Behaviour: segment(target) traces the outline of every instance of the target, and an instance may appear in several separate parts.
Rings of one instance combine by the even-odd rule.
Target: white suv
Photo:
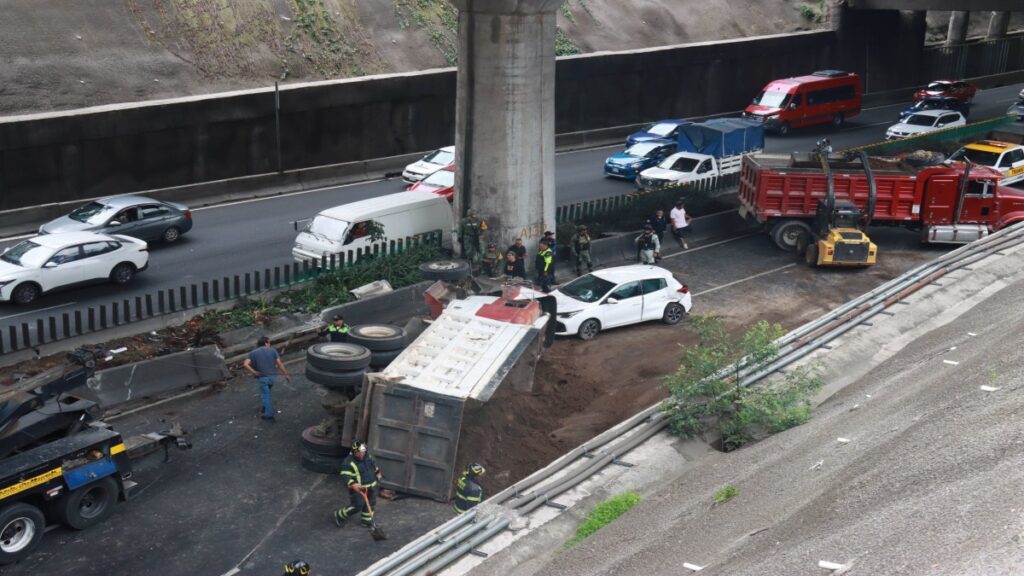
[[[70,232],[36,236],[7,249],[0,256],[0,301],[10,301],[20,304],[31,304],[42,294],[61,288],[107,280],[115,284],[125,284],[137,273],[148,268],[148,247],[146,242],[132,237],[117,235],[106,235],[88,232]]]

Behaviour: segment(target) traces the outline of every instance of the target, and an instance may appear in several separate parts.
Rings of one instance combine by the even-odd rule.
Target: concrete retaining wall
[[[84,396],[89,396],[106,409],[134,400],[154,398],[192,386],[197,386],[225,379],[229,374],[222,355],[215,345],[199,348],[99,371],[88,381],[87,389],[81,391]]]

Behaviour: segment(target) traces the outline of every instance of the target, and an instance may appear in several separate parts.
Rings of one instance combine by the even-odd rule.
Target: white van
[[[451,249],[451,233],[453,229],[453,213],[450,205],[444,197],[427,191],[409,191],[377,197],[329,208],[316,215],[297,236],[292,252],[295,261],[303,261],[351,251],[355,255],[359,251],[378,243],[404,239],[408,237],[440,230],[442,234],[442,244],[444,248]],[[374,242],[367,231],[375,224],[383,228],[384,239]]]

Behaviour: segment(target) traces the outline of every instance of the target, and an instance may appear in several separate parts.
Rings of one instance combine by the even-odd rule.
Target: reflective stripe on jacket
[[[346,487],[355,484],[367,488],[372,488],[378,486],[378,481],[376,475],[379,470],[374,460],[368,454],[364,456],[362,460],[357,460],[351,454],[343,461],[340,474],[345,478]],[[370,482],[365,482],[365,480],[370,480]]]
[[[481,502],[483,493],[482,487],[473,479],[469,475],[464,473],[457,482],[454,503],[454,510],[460,514],[469,510]]]

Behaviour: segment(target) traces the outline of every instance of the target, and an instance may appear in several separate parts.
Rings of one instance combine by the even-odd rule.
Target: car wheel
[[[42,512],[34,506],[24,503],[17,503],[0,510],[0,565],[8,565],[19,561],[31,554],[41,541],[43,537],[45,526],[45,518]]]
[[[319,343],[311,346],[307,349],[307,363],[327,372],[361,370],[368,366],[371,360],[371,354],[369,350],[362,346],[350,343]]]
[[[12,293],[12,300],[19,305],[28,305],[35,301],[39,296],[41,292],[40,287],[33,283],[24,283],[17,286]]]
[[[133,276],[136,268],[130,263],[121,263],[114,267],[110,274],[110,281],[115,284],[119,285],[123,285],[129,282]]]
[[[578,336],[583,340],[591,340],[596,337],[599,332],[601,327],[599,321],[595,319],[588,319],[581,324],[578,330]]]
[[[469,263],[463,260],[441,260],[424,263],[419,265],[419,269],[422,277],[427,280],[447,280],[445,281],[459,280],[470,275],[471,272]]]
[[[364,325],[357,325],[350,328],[348,335],[349,342],[366,347],[373,352],[379,352],[397,350],[403,348],[407,341],[405,331],[400,327],[384,324],[368,324]]]
[[[176,227],[170,227],[163,232],[162,240],[166,243],[172,243],[176,241],[180,238],[181,234],[180,230]]]
[[[62,497],[56,509],[56,514],[58,521],[75,530],[83,530],[100,523],[113,513],[119,490],[117,482],[109,476],[81,487]]]
[[[788,122],[782,122],[777,128],[777,132],[779,136],[785,136],[788,134],[790,127]]]
[[[837,129],[841,128],[843,124],[845,119],[843,113],[838,113],[833,116],[832,123],[833,127]]]
[[[679,323],[685,315],[685,309],[680,303],[672,302],[666,306],[663,316],[663,322],[668,325],[675,325]]]

